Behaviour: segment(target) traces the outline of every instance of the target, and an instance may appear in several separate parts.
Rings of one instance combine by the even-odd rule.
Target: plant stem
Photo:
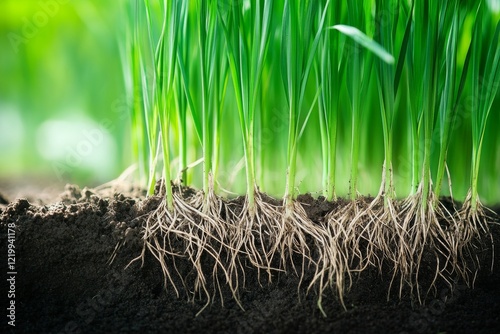
[[[352,75],[354,79],[352,81],[352,117],[351,144],[352,142],[351,159],[351,167],[350,182],[349,197],[352,201],[356,200],[357,196],[358,166],[359,157],[360,135],[361,135],[360,128],[361,117],[360,116],[360,106],[359,102],[360,96],[360,87],[361,83],[355,78],[361,78],[360,67],[361,57],[359,54],[359,50],[354,52],[352,63]]]
[[[319,118],[322,152],[322,180],[323,194],[327,200],[331,200],[330,198],[329,183],[329,173],[330,175],[329,166],[330,161],[329,152],[330,152],[328,139],[328,135],[326,127],[326,118],[323,111],[324,109],[320,98],[319,107]]]
[[[331,117],[332,118],[331,122],[329,144],[328,167],[328,179],[327,184],[328,194],[327,198],[331,201],[336,199],[335,185],[336,169],[336,157],[337,151],[336,153],[337,131],[337,121],[336,115]]]
[[[350,186],[349,197],[352,201],[356,200],[357,196],[358,167],[360,139],[359,140],[360,130],[360,120],[357,116],[357,112],[353,107],[352,124],[352,140],[351,163]]]
[[[167,208],[169,211],[173,211],[173,201],[172,188],[170,182],[171,178],[170,161],[169,134],[169,112],[170,106],[172,102],[171,95],[167,93],[166,102],[162,109],[159,113],[160,121],[161,133],[163,160],[163,169],[165,192],[165,197],[167,204]]]
[[[245,148],[245,154],[246,158],[245,161],[246,167],[247,189],[247,198],[250,212],[253,213],[255,212],[255,179],[254,156],[254,151],[253,126],[249,127],[249,131],[246,143],[244,146]]]
[[[471,206],[472,212],[477,212],[478,194],[478,181],[480,156],[481,155],[477,153],[481,150],[480,148],[477,150],[475,145],[473,145],[473,153],[471,173]]]
[[[387,207],[389,200],[393,199],[394,197],[392,171],[392,134],[390,134],[385,150],[385,155],[386,157],[384,163],[385,180],[384,201],[384,205]]]
[[[435,107],[435,102],[434,98],[435,94],[432,92],[435,86],[434,83],[436,75],[431,80],[432,82],[429,86],[431,97],[428,97],[427,109],[424,114],[424,151],[422,176],[423,188],[423,193],[422,200],[424,213],[427,208],[428,200],[431,189],[430,190],[431,182],[431,149],[433,130],[433,125],[434,119],[433,114],[433,110]]]
[[[286,176],[286,186],[284,200],[287,207],[291,206],[294,198],[295,177],[296,173],[296,157],[297,153],[296,144],[296,123],[295,116],[296,110],[295,103],[295,99],[292,95],[289,112],[290,115],[289,119],[288,146],[288,152],[287,156],[288,168]]]
[[[179,135],[179,167],[181,181],[186,185],[188,184],[186,166],[187,168],[187,140],[186,107],[183,94],[181,81],[177,77],[175,84],[175,106],[177,111],[177,115]]]

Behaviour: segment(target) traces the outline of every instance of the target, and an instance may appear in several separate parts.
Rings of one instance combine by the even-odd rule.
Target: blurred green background
[[[133,163],[130,148],[130,110],[127,106],[120,52],[124,44],[125,18],[122,1],[16,0],[0,0],[0,180],[42,180],[46,183],[75,183],[81,186],[94,186],[115,178]],[[276,140],[262,129],[262,164],[273,167],[260,176],[264,183],[262,189],[278,197],[284,187],[286,141],[279,139],[286,137],[287,121],[282,116],[282,86],[276,85],[265,89],[275,97],[275,104],[266,108],[267,112],[277,115],[271,121]],[[500,137],[497,130],[500,119],[500,98],[496,97],[485,139],[491,146],[481,162],[480,194],[485,201],[491,203],[498,202],[498,178],[500,167]],[[321,187],[321,158],[318,144],[319,133],[307,131],[300,145],[297,180],[300,192],[310,191],[317,196]],[[241,180],[228,189],[244,194],[245,187],[242,161],[241,138],[234,134],[233,140],[223,143],[220,181],[225,186]],[[360,191],[365,194],[377,192],[380,182],[380,173],[368,173],[366,166],[381,166],[383,159],[382,144],[369,139],[362,141],[362,158],[360,162]],[[454,137],[450,158],[459,169],[467,171],[470,164],[470,130],[468,126],[460,126]],[[339,145],[338,187],[340,196],[347,194],[349,167],[342,158],[350,155],[350,145]],[[451,166],[450,171],[454,177],[453,189],[457,198],[463,198],[468,188],[469,173],[457,174]],[[376,117],[366,121],[364,135],[370,138],[374,129],[382,129],[378,113],[370,113]],[[396,182],[407,183],[407,160],[394,160],[404,175],[395,175]],[[233,131],[238,126],[236,113],[227,116],[225,131]],[[489,0],[488,4],[497,14],[500,9],[500,0]],[[349,137],[348,128],[339,132],[339,137]],[[309,122],[319,122],[315,112]],[[198,154],[190,158],[190,163],[202,156]],[[465,119],[464,124],[469,125],[469,120]],[[278,49],[268,51],[278,53]]]
[[[56,182],[75,182],[81,185],[93,185],[107,181],[117,176],[130,164],[128,130],[128,110],[124,107],[125,100],[122,69],[120,60],[118,34],[122,20],[120,13],[121,1],[13,0],[1,0],[0,5],[0,179],[19,179],[29,176]]]

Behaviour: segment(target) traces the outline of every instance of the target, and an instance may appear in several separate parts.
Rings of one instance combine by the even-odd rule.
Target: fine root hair
[[[224,256],[230,249],[227,242],[229,235],[225,220],[220,217],[224,209],[224,202],[212,191],[207,194],[200,192],[189,198],[185,199],[180,191],[173,191],[173,209],[168,209],[166,200],[163,198],[156,210],[152,211],[146,220],[144,228],[144,247],[140,257],[143,261],[147,249],[159,261],[165,280],[165,286],[170,283],[179,297],[179,290],[176,283],[179,279],[188,294],[188,298],[193,301],[198,297],[206,299],[206,303],[200,312],[212,302],[218,293],[223,304],[222,289],[222,283],[230,288],[234,298],[238,301],[237,288],[227,269],[228,265],[223,262]],[[177,263],[177,259],[187,259],[194,270],[193,278],[187,282],[186,273],[179,271]],[[212,263],[211,269],[207,270],[207,263]],[[209,285],[213,287],[210,291]]]
[[[262,270],[266,272],[268,277],[268,282],[271,282],[273,272],[280,270],[273,264],[276,255],[277,243],[277,236],[280,228],[279,219],[280,215],[279,206],[275,205],[264,200],[262,194],[255,188],[254,197],[254,204],[250,203],[247,196],[240,212],[237,212],[228,205],[228,212],[231,221],[229,243],[230,247],[233,251],[229,263],[229,271],[231,276],[237,277],[240,275],[244,276],[244,265],[241,254],[257,269],[259,283]]]
[[[416,295],[420,304],[424,298],[421,282],[421,270],[425,261],[425,268],[434,268],[428,274],[433,278],[427,283],[428,287],[425,296],[435,289],[439,278],[450,286],[454,285],[452,279],[453,267],[456,264],[454,260],[453,236],[452,231],[456,221],[453,214],[435,198],[435,194],[430,190],[428,196],[424,198],[423,191],[424,185],[422,181],[415,193],[406,199],[402,204],[401,215],[402,231],[398,240],[398,247],[403,260],[397,268],[400,278],[400,293],[405,284],[411,287],[411,295]],[[431,183],[428,189],[432,189]]]
[[[483,205],[477,197],[475,209],[472,205],[472,195],[470,190],[460,210],[455,213],[452,244],[454,269],[463,279],[469,285],[473,285],[482,262],[479,256],[490,250],[491,252],[491,262],[490,269],[493,270],[494,260],[494,250],[493,237],[490,230],[490,225],[495,223],[497,218],[495,213]]]
[[[244,286],[249,267],[257,270],[257,279],[260,285],[262,273],[270,283],[276,272],[295,273],[299,279],[298,290],[306,281],[307,291],[316,290],[318,297],[318,306],[323,315],[322,298],[327,288],[335,289],[344,308],[344,293],[352,287],[354,275],[371,268],[381,272],[389,266],[392,272],[388,295],[394,286],[398,287],[398,294],[401,299],[405,287],[410,288],[410,294],[420,302],[442,282],[452,287],[458,278],[472,286],[484,257],[483,250],[493,250],[493,241],[489,226],[497,217],[479,202],[473,207],[470,191],[460,211],[452,204],[438,201],[432,190],[424,198],[424,183],[420,184],[415,193],[402,201],[395,200],[392,192],[388,197],[385,177],[376,197],[370,201],[362,197],[346,202],[338,201],[333,210],[317,221],[310,220],[303,203],[295,200],[286,201],[282,204],[267,198],[255,188],[253,205],[247,198],[229,202],[216,195],[212,186],[208,193],[198,192],[187,196],[180,186],[173,186],[173,208],[168,208],[166,198],[156,197],[157,207],[145,214],[143,232],[144,245],[139,259],[144,263],[146,253],[151,253],[158,262],[163,273],[165,286],[172,286],[178,297],[181,285],[190,301],[203,298],[206,302],[200,312],[218,297],[223,304],[227,292],[242,307],[239,294]]]

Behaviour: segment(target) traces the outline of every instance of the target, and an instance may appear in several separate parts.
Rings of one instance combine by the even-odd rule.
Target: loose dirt
[[[346,311],[340,304],[333,290],[324,296],[322,305],[328,317],[323,317],[316,304],[317,296],[312,292],[306,295],[304,285],[298,289],[299,279],[294,273],[275,274],[272,283],[267,283],[267,275],[259,280],[255,270],[248,268],[245,287],[239,292],[243,311],[234,300],[225,297],[223,306],[219,297],[197,317],[197,312],[204,306],[205,300],[188,301],[189,292],[179,289],[179,297],[171,285],[164,286],[164,280],[157,261],[148,254],[144,263],[137,261],[129,263],[142,252],[141,227],[144,215],[159,203],[153,199],[145,205],[138,205],[145,198],[140,190],[132,188],[94,190],[67,186],[65,192],[52,204],[34,204],[25,199],[12,200],[0,194],[0,230],[1,274],[7,276],[7,254],[8,224],[15,224],[16,275],[15,290],[16,315],[15,328],[8,325],[6,316],[8,283],[4,277],[1,291],[3,312],[0,333],[269,333],[500,333],[500,264],[496,263],[491,273],[488,262],[484,264],[473,290],[458,282],[453,292],[443,284],[421,306],[405,292],[400,300],[394,292],[387,301],[390,275],[372,270],[366,271],[354,279],[353,285],[345,298]],[[302,195],[301,200],[312,218],[323,215],[333,208],[331,204]],[[500,228],[495,225],[492,230],[496,246],[500,244]],[[178,260],[179,271],[189,273],[188,261]]]

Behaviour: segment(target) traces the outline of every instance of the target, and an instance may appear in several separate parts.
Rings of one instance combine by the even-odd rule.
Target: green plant
[[[245,13],[243,6],[233,4],[226,18],[220,18],[224,24],[224,30],[228,45],[228,56],[239,117],[240,127],[242,134],[246,168],[247,194],[251,214],[255,214],[255,191],[256,187],[255,172],[255,120],[262,72],[268,45],[272,16],[273,0],[261,2],[256,2],[255,6],[251,6],[249,13]]]
[[[282,28],[282,35],[281,70],[287,103],[289,111],[289,124],[287,158],[288,165],[286,186],[284,199],[286,204],[289,208],[296,196],[295,191],[296,163],[299,136],[302,128],[301,117],[308,78],[313,64],[315,53],[319,43],[326,16],[326,10],[331,2],[327,1],[315,32],[313,26],[319,6],[319,2],[311,1],[285,1]],[[301,17],[304,13],[306,17]]]
[[[318,57],[315,68],[317,86],[320,93],[318,103],[321,139],[323,168],[322,184],[324,196],[330,201],[336,199],[335,182],[337,137],[338,127],[338,114],[340,95],[345,67],[345,60],[342,52],[343,48],[340,42],[340,34],[324,33],[319,46]],[[342,11],[342,2],[336,2],[335,6],[331,5],[329,10],[327,11],[326,26],[333,26],[340,23]]]
[[[489,231],[488,220],[492,220],[479,199],[478,182],[480,171],[479,167],[484,145],[490,146],[494,143],[484,141],[487,123],[492,107],[493,102],[498,92],[500,85],[500,21],[497,20],[493,36],[488,36],[489,45],[486,53],[483,47],[484,36],[482,32],[485,15],[485,6],[480,4],[477,11],[476,20],[471,43],[471,53],[472,101],[473,101],[471,117],[472,133],[472,153],[470,189],[460,211],[456,214],[460,228],[457,233],[454,245],[460,252],[471,252],[471,247],[481,247],[474,243],[478,235],[485,236],[491,235]],[[469,276],[468,267],[458,267],[462,276]]]
[[[481,154],[498,154],[498,143],[488,136],[488,120],[497,100],[499,63],[499,16],[479,0],[463,7],[455,0],[442,5],[421,0],[362,1],[358,2],[297,0],[227,1],[142,1],[130,5],[129,58],[128,74],[136,89],[128,89],[135,101],[133,110],[134,150],[143,174],[147,174],[149,194],[154,192],[158,161],[162,167],[164,195],[160,207],[146,221],[145,244],[161,263],[165,275],[173,285],[174,268],[168,266],[165,258],[185,256],[196,269],[192,297],[202,292],[210,302],[223,282],[229,286],[235,299],[245,281],[245,268],[249,264],[272,279],[275,272],[292,270],[302,278],[312,272],[307,289],[317,288],[319,308],[326,288],[333,284],[341,297],[353,273],[388,263],[393,267],[393,279],[400,281],[400,292],[407,285],[421,297],[420,269],[425,251],[433,255],[429,261],[435,270],[431,285],[456,275],[470,283],[478,266],[472,248],[483,245],[490,221],[479,199]],[[314,221],[307,215],[307,207],[298,196],[300,187],[321,192],[332,207],[320,221]],[[453,188],[465,202],[460,210],[441,200],[441,194],[452,195],[451,179],[458,180],[471,171],[470,194],[466,197],[467,184],[455,182]],[[473,154],[470,166],[463,162],[463,138],[467,138]],[[173,156],[178,156],[180,181],[171,177]],[[245,197],[237,204],[223,194],[244,193],[233,189],[244,189]],[[283,196],[282,201],[269,199],[261,191],[262,187]],[[473,100],[471,118],[464,117],[464,103]],[[188,191],[186,187],[195,186],[201,178],[202,191]],[[495,164],[487,164],[488,175],[494,175]],[[203,271],[206,260],[212,265],[210,273]],[[197,161],[202,161],[203,172],[196,172]],[[240,177],[239,165],[244,166],[245,177]],[[374,198],[359,195],[377,194]]]
[[[128,36],[131,54],[130,61],[134,99],[133,108],[133,126],[138,143],[136,153],[143,164],[149,166],[148,180],[148,193],[153,194],[156,181],[156,169],[160,146],[163,154],[163,175],[165,182],[166,199],[168,210],[173,210],[173,199],[172,190],[169,184],[172,179],[170,164],[170,123],[174,111],[179,109],[174,109],[174,79],[177,50],[177,43],[179,35],[180,4],[175,1],[165,1],[161,4],[161,8],[156,8],[157,12],[152,12],[148,1],[144,1],[144,6],[137,1],[133,1],[129,7],[130,19],[134,18],[137,23],[132,33]],[[152,15],[162,13],[160,30],[154,31],[154,22],[157,18]],[[146,131],[147,137],[147,146],[140,141]]]
[[[472,165],[471,192],[470,199],[472,212],[475,213],[480,205],[478,193],[478,187],[479,167],[487,121],[491,111],[493,102],[499,89],[500,83],[500,45],[499,41],[500,29],[500,22],[497,22],[494,34],[490,40],[485,62],[482,64],[484,57],[482,31],[482,22],[485,10],[484,4],[477,12],[477,23],[473,34],[472,51],[472,95],[474,99],[472,117],[472,132],[473,146]]]

